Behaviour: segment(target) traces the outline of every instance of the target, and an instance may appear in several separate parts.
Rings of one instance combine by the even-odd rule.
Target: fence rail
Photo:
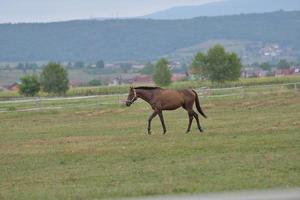
[[[231,192],[227,192],[213,194],[199,195],[193,195],[187,196],[183,195],[171,196],[157,196],[153,197],[137,198],[132,198],[122,199],[125,200],[299,200],[300,198],[300,188],[296,188],[294,189],[287,189],[271,190],[253,191]]]
[[[127,94],[112,94],[110,95],[97,95],[89,96],[67,97],[61,97],[47,98],[43,97],[31,98],[26,98],[19,100],[16,99],[7,101],[0,101],[0,113],[7,112],[16,111],[21,112],[32,111],[47,110],[51,110],[69,108],[76,108],[96,106],[105,105],[112,105],[123,104]],[[274,92],[273,87],[277,92],[281,88],[292,90],[298,94],[300,87],[300,82],[295,83],[279,84],[266,85],[246,86],[233,87],[227,88],[199,88],[194,90],[203,98],[218,98],[238,96],[243,98],[247,95],[255,95],[259,93],[258,91],[262,91],[267,92],[270,90],[272,90],[268,92]],[[22,107],[18,109],[14,107]],[[53,105],[54,104],[60,104],[62,105]],[[80,100],[80,103],[76,102]]]

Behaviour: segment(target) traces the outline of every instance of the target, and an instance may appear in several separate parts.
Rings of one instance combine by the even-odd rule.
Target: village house
[[[296,72],[295,68],[291,68],[289,69],[278,69],[275,71],[275,75],[276,77],[287,76],[296,74]]]
[[[273,57],[281,55],[282,51],[279,45],[277,44],[266,44],[262,49],[261,47],[260,53],[262,56],[269,57]]]
[[[133,67],[131,68],[136,69],[142,69],[146,66],[143,64],[135,64],[131,66]]]
[[[139,76],[135,76],[133,79],[133,84],[145,84],[150,85],[148,84],[153,84],[153,80],[152,76],[148,75],[137,75]]]
[[[82,85],[82,82],[74,80],[70,80],[69,83],[69,87],[72,88],[78,87]]]
[[[188,74],[180,73],[175,73],[173,74],[172,75],[172,79],[171,77],[172,82],[182,81],[188,78]]]
[[[6,91],[7,89],[7,88],[0,86],[0,92]]]
[[[19,84],[19,82],[15,82],[10,85],[7,85],[3,87],[10,91],[19,91],[20,82]]]
[[[242,69],[241,76],[241,77],[245,78],[260,77],[266,77],[269,73],[268,71],[260,69],[252,68],[247,68],[243,70]]]
[[[120,76],[113,78],[108,85],[111,86],[115,86],[127,84],[131,84],[135,81],[134,80],[133,78],[125,78],[121,76]]]

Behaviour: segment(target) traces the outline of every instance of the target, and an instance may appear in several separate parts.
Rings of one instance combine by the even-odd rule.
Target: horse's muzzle
[[[130,101],[126,101],[126,106],[129,106],[127,107],[131,106],[132,102]]]

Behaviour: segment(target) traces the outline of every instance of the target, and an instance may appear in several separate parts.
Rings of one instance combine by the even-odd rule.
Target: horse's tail
[[[199,98],[197,92],[193,90],[191,91],[193,91],[195,95],[195,99],[196,107],[198,111],[203,117],[207,118],[207,117],[204,113],[201,107],[200,106]]]

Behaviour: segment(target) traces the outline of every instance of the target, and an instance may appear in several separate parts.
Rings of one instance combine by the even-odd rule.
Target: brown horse
[[[167,133],[165,125],[162,110],[175,110],[181,107],[185,109],[188,113],[189,119],[189,124],[186,133],[190,132],[192,122],[194,117],[196,119],[197,125],[200,132],[204,132],[203,131],[200,124],[198,115],[193,109],[194,102],[196,103],[196,107],[198,111],[202,116],[206,118],[206,116],[202,110],[200,106],[199,99],[197,93],[193,90],[189,89],[175,90],[167,89],[163,89],[159,87],[130,87],[130,89],[126,103],[127,106],[129,106],[133,103],[139,98],[143,99],[145,101],[150,104],[150,105],[154,111],[148,120],[148,134],[151,134],[151,122],[154,117],[158,115],[160,119],[163,129],[163,134]]]

